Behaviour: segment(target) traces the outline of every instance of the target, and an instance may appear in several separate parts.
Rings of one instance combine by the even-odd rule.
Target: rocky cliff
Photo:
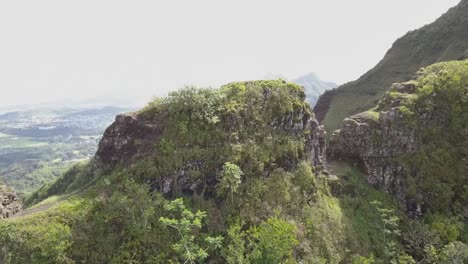
[[[164,129],[164,121],[161,114],[157,114],[151,117],[139,115],[136,113],[129,113],[116,116],[115,120],[105,131],[99,145],[96,156],[97,160],[102,164],[106,166],[111,166],[122,165],[132,163],[141,158],[151,155],[154,150],[154,145],[160,138]]]
[[[398,107],[399,102],[394,102],[391,108],[380,111],[368,111],[346,118],[343,122],[340,130],[334,132],[331,138],[329,153],[330,159],[348,159],[357,163],[365,170],[368,182],[388,192],[392,193],[413,212],[416,216],[421,214],[421,209],[419,205],[413,203],[413,201],[406,201],[404,187],[401,181],[401,176],[407,173],[406,167],[397,160],[403,155],[413,154],[419,147],[416,141],[414,130],[408,126],[404,115]],[[392,88],[396,91],[405,89],[411,86],[410,91],[414,85],[410,84],[397,84]]]
[[[22,203],[21,203],[19,198],[16,194],[16,193],[7,188],[6,186],[0,185],[0,219],[3,219],[8,218],[12,216],[22,210]]]
[[[351,160],[360,164],[367,174],[367,181],[381,189],[393,194],[406,208],[409,215],[413,217],[420,217],[425,210],[444,210],[439,203],[446,203],[447,208],[458,202],[458,211],[468,205],[468,201],[456,198],[463,192],[463,186],[467,186],[467,168],[462,164],[468,153],[467,129],[468,121],[468,61],[434,65],[422,70],[419,77],[414,81],[395,84],[374,109],[347,118],[343,121],[340,130],[334,132],[330,141],[329,159]]]
[[[106,130],[100,143],[96,156],[97,163],[101,166],[111,168],[122,165],[135,168],[135,177],[143,177],[156,188],[167,194],[176,192],[191,193],[204,193],[216,184],[222,164],[228,161],[243,164],[250,170],[244,170],[245,174],[266,174],[279,167],[288,170],[294,169],[303,157],[319,169],[325,161],[325,132],[314,117],[309,105],[304,102],[305,96],[303,88],[284,81],[255,81],[251,82],[229,84],[218,90],[203,90],[189,89],[180,91],[162,102],[158,102],[142,111],[118,116],[113,124]],[[157,177],[149,176],[149,171],[141,172],[142,167],[154,169],[153,173],[162,175]],[[198,101],[192,99],[200,96],[203,100]],[[191,98],[189,102],[182,98]]]
[[[396,41],[377,65],[355,81],[342,85],[336,89],[325,92],[319,99],[314,109],[318,119],[330,131],[337,129],[344,118],[371,108],[388,90],[392,83],[408,81],[418,69],[437,62],[453,60],[460,60],[468,58],[468,0],[462,0],[457,6],[451,9],[434,22],[417,30],[411,31]]]

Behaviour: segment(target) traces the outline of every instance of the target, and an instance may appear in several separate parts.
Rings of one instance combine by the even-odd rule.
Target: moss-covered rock
[[[302,87],[282,80],[231,83],[216,90],[189,87],[171,94],[167,98],[157,99],[140,112],[117,116],[116,120],[105,132],[96,155],[99,166],[106,167],[126,166],[131,168],[132,174],[141,180],[149,182],[157,189],[167,194],[185,193],[189,194],[214,193],[222,166],[227,162],[238,164],[242,169],[246,178],[264,176],[279,168],[289,171],[294,170],[301,160],[307,160],[314,166],[318,167],[324,164],[325,133],[316,120],[309,105],[305,101],[305,95]]]

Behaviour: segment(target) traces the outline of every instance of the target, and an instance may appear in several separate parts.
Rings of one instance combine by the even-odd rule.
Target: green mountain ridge
[[[216,90],[187,88],[151,103],[141,111],[120,116],[104,134],[95,160],[73,168],[51,185],[40,190],[27,202],[31,206],[18,217],[0,223],[1,259],[6,263],[110,263],[154,263],[185,262],[189,256],[176,248],[182,243],[201,254],[191,254],[200,263],[236,263],[240,257],[246,263],[269,263],[292,262],[303,259],[337,263],[341,260],[355,258],[358,252],[368,256],[376,243],[380,253],[383,249],[381,242],[373,242],[378,236],[379,230],[367,224],[342,219],[344,213],[351,214],[349,210],[340,208],[340,203],[358,204],[363,197],[333,197],[331,187],[336,180],[322,174],[325,146],[325,135],[305,101],[305,92],[300,86],[280,80],[233,83]],[[172,226],[207,218],[202,230],[201,223],[184,230],[199,234],[186,242],[163,223],[172,222]],[[184,197],[186,208],[205,211],[207,216],[200,215],[198,220],[186,210],[182,215],[171,210],[184,207],[174,204],[177,197]],[[223,249],[213,250],[202,238],[209,236],[211,240],[223,236]],[[364,216],[379,219],[369,204],[356,212]],[[393,207],[387,196],[371,191],[373,197]],[[354,168],[343,172],[365,186]],[[270,248],[271,238],[275,240],[282,248]],[[370,228],[366,233],[357,232],[361,225]],[[330,227],[317,224],[324,222],[333,223]],[[352,252],[345,250],[345,244],[352,248]],[[359,244],[353,241],[359,237]],[[148,192],[150,188],[158,191]]]
[[[358,165],[338,160],[326,161],[326,133],[314,117],[301,86],[281,80],[231,83],[217,90],[188,87],[152,102],[140,111],[119,115],[102,137],[95,160],[74,167],[53,183],[40,189],[27,202],[29,208],[9,220],[0,221],[0,262],[5,263],[283,263],[412,263],[423,260],[427,263],[461,263],[468,259],[467,237],[463,219],[443,211],[436,211],[419,220],[411,220],[392,194],[372,187]],[[433,76],[436,82],[440,76]]]
[[[436,21],[397,40],[381,62],[358,80],[324,93],[315,108],[316,114],[333,133],[329,135],[316,118],[309,102],[307,87],[315,85],[316,76],[310,75],[295,83],[279,79],[229,83],[218,89],[187,87],[153,100],[144,109],[118,115],[102,136],[94,158],[78,163],[25,199],[23,211],[16,195],[5,187],[0,187],[0,211],[6,219],[0,220],[0,263],[10,264],[75,263],[188,263],[269,264],[273,263],[394,264],[468,263],[468,62],[466,58],[468,34],[468,0],[464,0]],[[70,119],[94,115],[93,111],[67,115]]]
[[[380,62],[372,69],[355,81],[342,85],[336,89],[325,92],[319,99],[314,109],[318,119],[330,132],[338,128],[342,120],[347,117],[372,108],[393,83],[407,81],[411,79],[414,73],[421,68],[440,61],[458,60],[468,58],[468,0],[462,0],[457,6],[452,8],[434,22],[419,29],[410,32],[396,41]]]

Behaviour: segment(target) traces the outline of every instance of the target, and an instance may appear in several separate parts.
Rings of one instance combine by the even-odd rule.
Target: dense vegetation
[[[172,94],[167,98],[157,99],[140,112],[141,117],[165,114],[167,127],[161,138],[154,144],[155,154],[128,167],[99,173],[94,177],[88,166],[74,169],[49,187],[45,187],[33,196],[32,203],[48,198],[36,207],[55,202],[65,195],[75,192],[91,181],[96,181],[88,190],[74,195],[47,212],[1,223],[1,235],[5,262],[16,263],[72,262],[79,263],[166,263],[170,260],[174,262],[222,262],[267,263],[294,262],[301,259],[313,262],[337,262],[344,259],[352,259],[355,254],[370,255],[373,251],[383,254],[383,248],[376,238],[379,231],[364,222],[353,226],[344,223],[340,200],[332,195],[330,183],[336,181],[320,175],[308,160],[304,142],[310,130],[287,131],[289,121],[302,123],[303,119],[293,120],[299,112],[309,118],[311,113],[303,91],[299,86],[281,81],[261,81],[247,83],[233,83],[218,90],[186,88]],[[174,187],[169,195],[169,200],[155,192],[149,192],[148,182],[157,183],[166,176],[182,169],[194,183],[203,183],[192,192]],[[370,234],[363,234],[358,245],[352,234],[359,234],[360,224],[369,229]],[[46,243],[41,243],[42,233],[50,228]],[[373,208],[362,209],[372,216]],[[344,199],[353,204],[358,200]],[[36,238],[24,240],[24,236]],[[185,200],[172,200],[179,197]]]
[[[52,184],[43,188],[31,198],[32,210],[48,205],[53,207],[46,211],[0,222],[0,262],[7,263],[414,263],[416,259],[422,263],[461,263],[468,259],[466,241],[462,234],[465,230],[458,220],[444,215],[431,216],[427,224],[407,219],[390,196],[368,185],[358,168],[345,163],[329,164],[338,177],[324,175],[319,167],[314,167],[306,143],[313,131],[309,129],[295,129],[312,115],[302,87],[280,80],[228,84],[218,90],[189,87],[152,102],[138,114],[142,119],[160,115],[164,117],[165,130],[154,146],[154,153],[127,166],[118,166],[113,169],[100,169],[98,163],[93,162],[75,167]],[[165,191],[165,182],[169,177],[176,182],[169,191]]]
[[[404,245],[415,251],[408,251],[416,261],[424,263],[439,263],[430,255],[444,247],[452,247],[456,245],[465,256],[468,252],[467,244],[467,210],[468,168],[467,164],[468,132],[468,60],[437,63],[419,71],[415,80],[393,86],[376,107],[371,110],[347,119],[350,122],[360,122],[358,128],[365,128],[365,132],[360,133],[358,129],[346,130],[346,125],[342,125],[342,131],[335,135],[347,135],[339,141],[333,140],[330,145],[335,158],[351,158],[360,164],[365,158],[369,165],[364,165],[372,177],[383,175],[386,181],[375,182],[376,187],[389,192],[405,207],[409,215],[419,220],[409,221],[401,237]],[[349,154],[351,150],[362,147],[365,151]],[[361,142],[355,148],[354,142]],[[388,167],[387,174],[383,172]]]
[[[420,77],[415,80],[416,92],[402,99],[402,104],[400,108],[405,115],[409,126],[414,129],[421,147],[415,154],[403,156],[401,160],[409,170],[409,174],[406,180],[413,195],[423,203],[428,211],[440,213],[447,215],[462,216],[467,202],[468,180],[468,167],[466,163],[468,156],[468,60],[460,61],[439,63],[423,69],[419,73]],[[397,92],[393,92],[392,97],[399,96]]]
[[[343,85],[322,95],[314,109],[320,122],[325,125],[328,131],[338,129],[343,119],[347,117],[372,108],[376,103],[388,90],[392,83],[410,80],[415,72],[421,68],[437,62],[468,58],[468,22],[465,18],[468,11],[468,0],[462,0],[457,6],[451,9],[434,22],[417,30],[411,31],[396,41],[380,62],[357,80]]]

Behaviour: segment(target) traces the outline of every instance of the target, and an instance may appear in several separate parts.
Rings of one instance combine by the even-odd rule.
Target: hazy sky
[[[356,79],[376,64],[396,39],[409,31],[431,22],[460,0],[280,0],[224,0],[111,1],[87,0],[73,1],[56,0],[0,1],[0,106],[15,104],[24,104],[107,96],[114,98],[145,100],[154,95],[161,95],[187,84],[216,86],[236,80],[260,79],[270,73],[282,75],[291,78],[310,72],[315,72],[324,80],[341,83]]]

